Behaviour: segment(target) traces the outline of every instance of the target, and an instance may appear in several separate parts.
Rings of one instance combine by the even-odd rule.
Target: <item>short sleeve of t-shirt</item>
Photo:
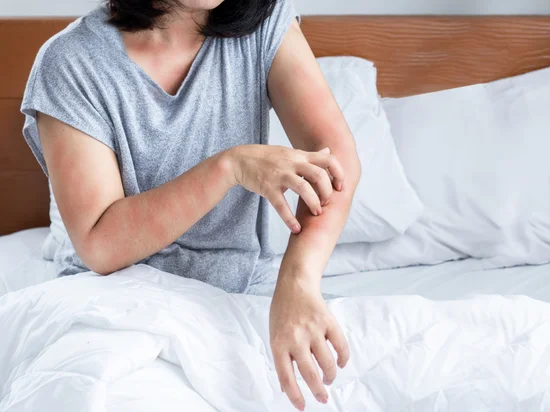
[[[260,30],[264,65],[266,80],[277,52],[293,20],[296,19],[300,22],[300,17],[295,8],[291,0],[277,0],[273,11],[270,17],[264,21]]]
[[[74,43],[75,36],[66,33],[53,38],[43,46],[38,55],[30,75],[22,104],[21,112],[26,116],[23,132],[25,138],[45,173],[48,174],[40,141],[37,124],[37,112],[50,116],[92,137],[115,150],[115,138],[114,133],[107,120],[107,116],[103,107],[97,85],[97,78],[86,62],[86,51]]]

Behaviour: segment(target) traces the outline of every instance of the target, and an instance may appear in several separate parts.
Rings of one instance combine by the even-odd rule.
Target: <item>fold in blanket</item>
[[[158,357],[182,369],[194,392],[193,411],[294,411],[278,384],[269,344],[268,319],[270,300],[264,297],[232,295],[199,282],[170,275],[139,264],[108,277],[86,274],[63,278],[6,295],[0,299],[0,411],[104,412],[109,409],[107,393],[114,383],[146,367]],[[350,344],[351,362],[329,389],[329,405],[318,404],[300,378],[299,384],[306,398],[308,411],[507,411],[550,411],[550,305],[524,297],[483,296],[469,300],[434,302],[418,297],[362,298],[342,298],[329,301],[329,307],[340,322]]]

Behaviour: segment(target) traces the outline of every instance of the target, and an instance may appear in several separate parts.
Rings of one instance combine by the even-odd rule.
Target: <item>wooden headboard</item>
[[[390,17],[376,16],[328,17],[306,17],[303,21],[303,30],[317,56],[353,55],[374,61],[379,70],[379,91],[383,96],[397,97],[491,81],[550,66],[550,17]],[[38,49],[47,39],[70,23],[71,19],[0,19],[0,235],[28,228],[49,225],[47,181],[22,137],[23,116],[18,113],[27,78]]]

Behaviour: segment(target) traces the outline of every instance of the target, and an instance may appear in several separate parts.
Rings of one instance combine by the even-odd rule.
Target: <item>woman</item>
[[[273,352],[281,387],[298,410],[306,407],[294,375],[293,360],[318,401],[327,402],[328,397],[311,355],[315,356],[324,373],[324,382],[329,385],[336,377],[336,366],[326,340],[336,348],[339,367],[344,367],[349,357],[346,339],[327,308],[320,292],[320,278],[345,222],[361,171],[354,142],[344,119],[327,86],[297,22],[297,16],[289,0],[110,0],[107,4],[71,25],[42,47],[30,77],[22,109],[26,116],[24,135],[49,178],[69,236],[55,256],[60,275],[69,275],[90,270],[105,275],[139,262],[179,275],[196,279],[235,293],[256,293],[273,278],[268,240],[267,201],[271,202],[293,233],[279,273],[271,307],[270,327]],[[295,149],[268,146],[268,113],[272,104],[280,117]],[[282,194],[289,188],[302,197],[295,217]]]

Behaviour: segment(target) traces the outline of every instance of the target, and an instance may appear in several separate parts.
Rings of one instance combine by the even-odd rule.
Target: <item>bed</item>
[[[86,275],[79,281],[55,278],[53,263],[42,260],[42,244],[49,231],[49,197],[47,181],[21,136],[23,119],[19,112],[24,85],[39,45],[70,22],[66,19],[0,19],[0,43],[0,189],[4,195],[0,206],[0,290],[0,324],[5,325],[0,342],[0,411],[52,410],[118,411],[181,410],[181,404],[194,411],[283,411],[292,409],[276,388],[265,322],[268,306],[264,298],[232,296],[179,279],[161,279],[159,272],[133,267],[106,281]],[[488,270],[474,258],[432,265],[363,273],[359,272],[323,278],[323,292],[352,298],[331,300],[331,309],[341,318],[357,362],[331,387],[329,405],[321,406],[306,398],[310,411],[415,410],[550,410],[550,349],[547,343],[550,321],[550,265]],[[400,97],[501,79],[550,66],[550,17],[333,17],[304,17],[303,29],[317,56],[350,55],[372,59],[379,69],[379,92],[386,97]],[[212,344],[228,337],[233,339],[223,348]],[[151,311],[150,302],[161,300],[165,303]],[[180,316],[180,312],[194,313],[191,320]],[[224,317],[224,312],[236,315],[231,320]]]

